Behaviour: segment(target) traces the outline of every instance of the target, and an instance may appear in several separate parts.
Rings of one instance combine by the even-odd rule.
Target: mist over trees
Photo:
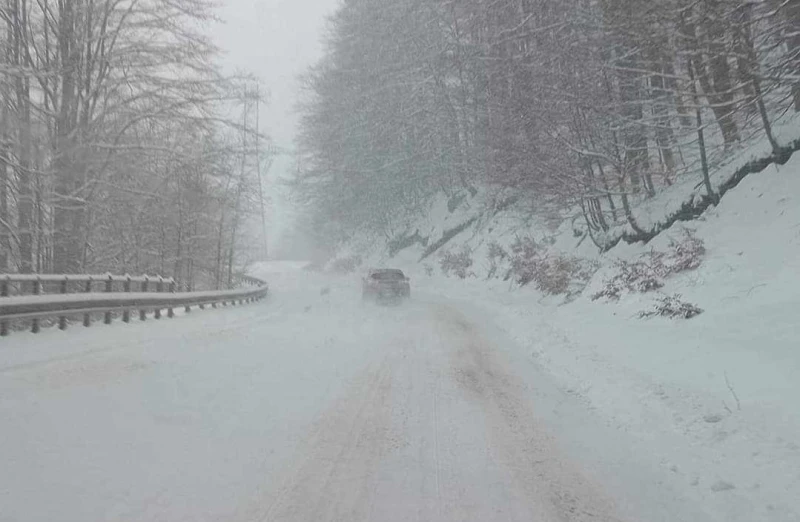
[[[257,142],[251,126],[245,125],[256,93],[245,94],[244,79],[224,77],[215,64],[217,50],[203,32],[214,19],[211,2],[197,0],[0,0],[0,271],[76,273],[102,271],[174,275],[187,289],[201,280],[221,287],[244,255],[238,231],[247,212],[257,204],[252,153]]]
[[[330,21],[325,57],[307,74],[300,146],[302,155],[296,188],[320,238],[334,245],[356,233],[388,234],[408,217],[426,210],[433,198],[486,189],[523,198],[535,208],[580,209],[581,219],[598,244],[615,225],[639,226],[631,209],[674,184],[688,179],[705,188],[705,198],[717,199],[708,173],[734,152],[760,140],[779,152],[776,124],[800,109],[800,2],[791,0],[512,0],[346,0]]]

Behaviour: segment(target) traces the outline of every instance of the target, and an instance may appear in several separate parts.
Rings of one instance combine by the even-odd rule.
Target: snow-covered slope
[[[762,172],[747,176],[714,207],[694,221],[678,223],[648,244],[621,245],[603,255],[589,241],[574,237],[568,223],[555,231],[540,223],[527,224],[504,213],[488,219],[481,205],[431,215],[427,233],[433,238],[474,217],[476,222],[447,243],[440,251],[469,251],[473,261],[467,279],[446,278],[440,273],[438,253],[419,261],[426,248],[417,244],[393,256],[381,248],[366,261],[371,264],[393,264],[414,274],[416,285],[473,307],[476,315],[488,318],[528,351],[509,355],[554,377],[564,392],[579,397],[610,428],[611,438],[597,440],[598,446],[609,448],[606,459],[586,446],[586,439],[575,434],[575,425],[564,424],[564,439],[571,438],[588,459],[597,459],[599,470],[622,491],[631,492],[642,478],[636,468],[651,466],[662,470],[662,491],[654,495],[652,487],[641,490],[656,507],[683,500],[702,504],[709,520],[776,521],[800,520],[800,379],[800,181],[800,153],[784,166],[769,166]],[[506,248],[522,235],[551,239],[546,251],[597,261],[600,267],[583,293],[573,300],[543,295],[530,285],[522,288],[499,277],[487,279],[490,269],[486,251],[492,242]],[[706,252],[699,268],[667,277],[659,292],[623,295],[619,301],[592,301],[591,296],[615,270],[615,261],[636,261],[652,251],[668,251],[670,242],[682,238],[686,228],[704,243]],[[677,294],[705,311],[691,320],[640,319],[637,314],[652,307],[655,296]]]
[[[585,233],[585,225],[577,207],[570,217],[558,210],[549,210],[537,203],[535,211],[509,191],[491,187],[480,187],[472,192],[465,190],[446,196],[442,194],[433,201],[425,215],[396,217],[394,225],[380,236],[367,237],[359,235],[340,248],[337,258],[354,258],[361,265],[394,264],[412,272],[430,272],[430,268],[438,268],[442,256],[448,253],[469,252],[473,262],[469,274],[480,279],[492,273],[492,264],[486,260],[491,244],[507,250],[521,237],[529,237],[551,250],[582,258],[594,259],[599,257],[599,249]],[[732,200],[734,205],[747,205],[741,193],[749,187],[759,186],[779,171],[799,171],[797,155],[791,159],[792,151],[800,149],[800,119],[794,117],[783,119],[774,129],[779,151],[773,151],[768,140],[752,140],[715,161],[709,178],[715,193],[724,195],[723,201]],[[692,218],[709,204],[702,181],[689,176],[673,181],[671,185],[663,187],[656,197],[642,200],[631,200],[633,218],[638,227],[636,231],[623,219],[617,219],[617,224],[605,233],[595,233],[596,238],[604,247],[627,246],[621,237],[634,243],[633,251],[637,251],[638,230],[642,229],[650,242],[649,246],[666,244],[676,234],[659,234],[665,225],[677,220],[676,230],[683,223],[690,228],[696,227]],[[699,220],[706,220],[716,212],[712,206]],[[625,256],[619,252],[632,249],[616,247],[613,256]],[[655,242],[649,239],[651,234],[655,234]],[[763,220],[751,226],[759,227]]]

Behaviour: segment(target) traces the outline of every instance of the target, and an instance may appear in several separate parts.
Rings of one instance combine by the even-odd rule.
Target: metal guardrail
[[[174,278],[165,278],[158,276],[140,275],[142,276],[121,275],[103,274],[99,275],[81,274],[5,274],[0,276],[0,281],[21,282],[62,282],[66,281],[73,282],[104,282],[110,280],[113,282],[136,282],[141,283],[147,281],[153,281],[160,280],[167,283],[174,283]]]
[[[213,306],[251,302],[263,299],[268,293],[267,282],[248,276],[238,276],[238,281],[244,288],[220,291],[190,292],[175,292],[176,282],[170,278],[145,276],[89,275],[60,275],[4,274],[0,276],[0,336],[8,336],[13,321],[31,320],[31,331],[37,334],[40,330],[40,319],[58,316],[58,325],[61,330],[67,329],[67,316],[83,316],[83,326],[91,326],[91,314],[103,313],[105,324],[111,324],[114,312],[121,312],[123,322],[130,322],[131,311],[138,311],[139,319],[144,322],[148,313],[153,313],[154,318],[161,319],[163,309],[171,319],[174,315],[174,308],[182,307],[189,313],[194,305],[202,309],[207,305]],[[45,294],[42,290],[47,285],[58,287],[55,293]],[[102,284],[102,291],[96,291],[98,284]],[[80,291],[69,291],[76,288]]]

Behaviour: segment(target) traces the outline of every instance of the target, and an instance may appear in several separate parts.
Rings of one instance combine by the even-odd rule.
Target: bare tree
[[[197,271],[210,267],[218,214],[230,211],[230,196],[220,184],[232,166],[226,163],[227,151],[243,147],[230,145],[230,137],[241,132],[241,124],[222,116],[220,109],[238,98],[237,78],[223,77],[215,66],[216,49],[198,27],[213,17],[213,5],[203,0],[84,0],[58,1],[2,0],[2,60],[0,64],[3,134],[0,152],[0,247],[4,269],[68,271],[100,270],[174,272],[189,281],[198,280]],[[229,266],[242,242],[227,241]],[[236,218],[249,207],[243,203]],[[221,232],[227,237],[232,231],[227,227]]]

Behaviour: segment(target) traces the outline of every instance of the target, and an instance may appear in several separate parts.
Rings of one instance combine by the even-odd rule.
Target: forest
[[[242,229],[248,215],[257,209],[260,197],[254,157],[260,142],[252,120],[260,96],[249,77],[222,74],[218,62],[218,50],[208,36],[208,25],[215,22],[214,5],[206,0],[0,0],[0,272],[158,274],[175,277],[185,289],[228,286],[235,270],[255,254],[243,238]]]
[[[677,184],[694,184],[707,205],[717,203],[720,193],[709,177],[735,155],[754,145],[768,146],[766,155],[785,160],[793,151],[792,120],[800,105],[800,0],[345,0],[329,23],[324,57],[305,75],[297,189],[311,230],[332,247],[358,234],[392,237],[412,216],[424,214],[433,200],[487,193],[497,209],[513,203],[532,213],[547,211],[576,219],[601,250],[612,247],[621,227],[647,235],[646,225],[638,222],[634,210]]]

